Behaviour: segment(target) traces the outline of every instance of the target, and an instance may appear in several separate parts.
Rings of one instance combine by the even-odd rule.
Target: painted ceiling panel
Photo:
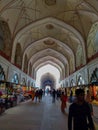
[[[85,59],[85,64],[87,59],[86,55],[87,51],[86,49],[87,43],[86,43],[90,29],[95,22],[98,21],[98,1],[96,0],[0,0],[0,19],[2,19],[6,22],[8,23],[9,28],[11,32],[12,43],[13,47],[11,48],[12,52],[11,62],[14,63],[15,56],[15,52],[18,42],[21,46],[22,50],[22,67],[24,64],[24,60],[25,54],[27,54],[28,60],[32,62],[32,68],[34,60],[37,63],[41,64],[40,58],[42,59],[43,57],[48,56],[54,56],[54,60],[50,60],[51,62],[55,62],[57,64],[56,58],[61,61],[64,66],[69,65],[70,67],[72,62],[73,66],[73,71],[76,66],[76,62],[80,65],[79,61],[76,56],[76,52],[77,54],[79,45],[83,51],[80,57],[86,58]],[[49,61],[48,57],[46,61]]]

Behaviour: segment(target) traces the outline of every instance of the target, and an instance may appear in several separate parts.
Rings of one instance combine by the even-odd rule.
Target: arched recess
[[[79,74],[77,81],[77,85],[84,85],[85,83],[85,82],[82,76],[80,75]]]
[[[56,90],[56,81],[55,77],[51,74],[49,73],[47,73],[42,76],[40,81],[41,81],[40,85],[41,83],[41,88],[45,89],[46,86],[50,86],[51,89],[55,88]]]
[[[88,58],[92,57],[94,54],[98,53],[98,22],[97,22],[93,24],[89,32],[87,40],[87,54]]]
[[[76,85],[76,84],[73,79],[70,81],[70,87],[72,87]]]
[[[15,73],[12,78],[11,82],[18,84],[19,84],[19,78],[17,73]]]
[[[91,75],[89,83],[92,83],[97,82],[98,84],[98,68],[95,68],[95,69]]]
[[[11,58],[12,44],[11,39],[11,35],[10,30],[8,25],[5,21],[1,20],[0,21],[0,51],[3,52],[7,57],[9,61]]]
[[[13,61],[15,61],[15,65],[19,66],[20,69],[22,65],[22,53],[21,46],[18,42],[16,46],[15,56],[15,60]]]
[[[28,59],[27,54],[25,54],[23,67],[23,70],[26,74],[28,71]]]
[[[21,83],[21,86],[22,84],[25,88],[26,86],[26,80],[23,76]]]
[[[1,81],[5,81],[6,79],[4,70],[2,66],[0,64],[0,79]]]

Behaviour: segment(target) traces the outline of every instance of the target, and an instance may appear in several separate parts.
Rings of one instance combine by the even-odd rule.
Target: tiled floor
[[[42,101],[37,103],[30,101],[21,104],[17,106],[10,109],[6,110],[4,114],[0,116],[0,130],[32,130],[67,130],[67,116],[61,113],[60,108],[60,101],[56,101],[55,103],[52,103],[52,99],[51,96],[45,96]]]
[[[33,102],[30,100],[24,103],[22,103],[17,106],[12,108],[5,111],[5,113],[0,116],[0,130],[33,130],[68,130],[67,127],[67,115],[62,114],[60,110],[60,101],[56,101],[55,103],[52,103],[52,99],[50,95],[46,96],[45,95],[40,103],[38,101],[37,103],[33,101]],[[96,129],[97,130],[98,130],[98,121],[97,117],[98,113],[98,107],[94,106],[94,113],[95,117],[94,118]],[[68,110],[67,111],[68,113]]]

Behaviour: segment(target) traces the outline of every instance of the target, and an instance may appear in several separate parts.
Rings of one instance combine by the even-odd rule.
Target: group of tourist
[[[41,89],[37,89],[34,91],[32,91],[32,100],[35,100],[35,102],[40,102],[42,100],[43,90]]]

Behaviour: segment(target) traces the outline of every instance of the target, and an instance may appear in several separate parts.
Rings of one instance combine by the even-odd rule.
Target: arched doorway
[[[41,78],[41,82],[40,80],[41,84],[41,88],[45,89],[43,90],[50,89],[48,90],[55,88],[56,88],[56,80],[54,76],[50,73],[48,73],[44,74]]]

